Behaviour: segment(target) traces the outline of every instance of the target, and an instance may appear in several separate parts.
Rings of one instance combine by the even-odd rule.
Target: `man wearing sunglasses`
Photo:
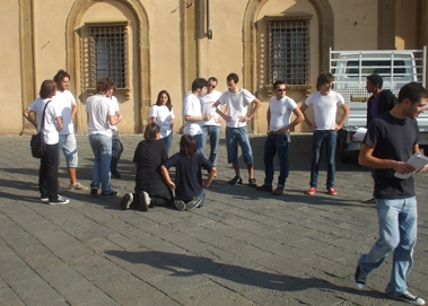
[[[256,190],[270,192],[274,195],[281,195],[285,193],[285,183],[289,173],[289,160],[288,155],[290,136],[290,132],[296,125],[304,120],[304,116],[293,99],[286,96],[286,82],[277,80],[273,85],[274,96],[270,99],[267,114],[267,125],[268,135],[265,141],[264,150],[265,177],[263,185],[256,187]],[[276,152],[278,152],[280,171],[277,188],[272,193],[272,186],[274,174],[274,169],[273,160]],[[290,119],[292,113],[297,117],[290,123]]]

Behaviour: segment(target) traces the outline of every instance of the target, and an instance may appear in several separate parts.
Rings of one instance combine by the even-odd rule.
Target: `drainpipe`
[[[210,0],[206,0],[207,12],[206,10],[207,14],[207,17],[206,15],[207,21],[207,36],[210,41],[212,38],[212,31],[210,27]]]

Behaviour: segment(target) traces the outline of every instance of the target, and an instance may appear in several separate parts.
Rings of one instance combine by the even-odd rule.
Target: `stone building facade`
[[[71,75],[70,90],[77,98],[79,106],[75,124],[77,133],[87,133],[85,106],[86,97],[94,93],[96,78],[111,75],[118,85],[116,93],[125,119],[120,125],[121,133],[141,133],[148,122],[148,113],[160,90],[165,89],[169,91],[176,116],[176,132],[182,125],[182,102],[194,78],[216,76],[219,80],[218,90],[226,90],[226,75],[235,71],[240,77],[240,85],[254,93],[263,102],[263,107],[250,124],[250,129],[254,134],[266,131],[265,115],[273,81],[284,78],[288,83],[287,94],[302,104],[307,95],[315,91],[315,83],[318,73],[328,70],[329,48],[340,50],[401,49],[416,49],[426,45],[428,38],[427,5],[425,0],[176,0],[6,0],[0,8],[0,28],[4,30],[1,36],[0,107],[4,116],[0,123],[0,134],[34,133],[34,129],[22,118],[22,112],[37,96],[38,90],[43,80],[52,78],[59,69],[65,69]],[[305,131],[306,126],[298,125],[296,131]]]

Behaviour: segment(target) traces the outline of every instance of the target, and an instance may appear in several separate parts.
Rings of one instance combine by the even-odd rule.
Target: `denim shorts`
[[[250,142],[248,135],[248,131],[246,127],[236,128],[232,128],[226,127],[226,141],[227,147],[228,163],[234,163],[238,162],[238,142],[241,147],[243,157],[246,164],[253,164],[253,159],[252,150]]]
[[[61,150],[64,154],[64,156],[66,160],[66,166],[72,168],[77,168],[78,164],[78,159],[77,144],[76,139],[74,133],[70,133],[72,134],[63,135],[59,134],[59,141],[58,145],[59,149],[59,154],[61,154]]]

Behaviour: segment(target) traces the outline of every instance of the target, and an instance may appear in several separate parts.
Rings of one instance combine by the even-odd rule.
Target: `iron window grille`
[[[294,20],[274,20],[268,21],[268,44],[269,64],[268,68],[269,72],[269,80],[271,85],[278,80],[284,81],[289,85],[309,85],[310,52],[309,25],[309,20],[292,19]]]
[[[126,25],[111,25],[107,26],[88,26],[88,37],[87,42],[82,44],[83,49],[83,73],[84,87],[94,89],[96,85],[97,80],[104,77],[108,77],[114,80],[117,88],[127,88],[128,86],[128,35]]]

